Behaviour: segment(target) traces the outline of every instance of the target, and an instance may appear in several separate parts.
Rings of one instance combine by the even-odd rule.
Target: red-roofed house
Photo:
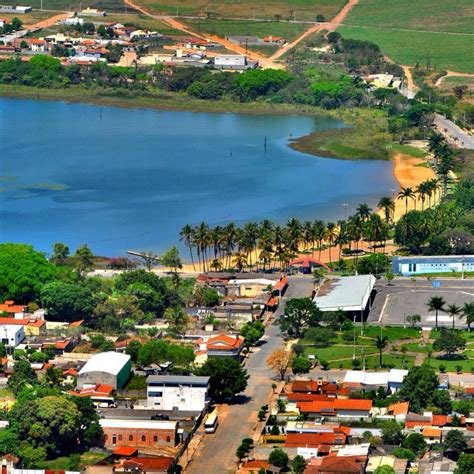
[[[158,473],[170,473],[174,463],[174,458],[166,456],[160,456],[158,457],[128,457],[120,460],[114,467],[112,472],[121,473],[139,472],[144,474],[149,472]]]
[[[301,413],[317,417],[333,417],[357,419],[370,417],[370,413],[372,408],[372,400],[354,399],[336,399],[329,401],[298,402],[297,405]]]
[[[388,413],[391,415],[395,417],[396,421],[400,422],[404,422],[408,413],[409,409],[409,403],[407,402],[403,402],[394,404],[388,406]]]
[[[239,357],[244,346],[244,338],[240,336],[233,336],[222,334],[211,338],[207,340],[206,344],[206,348],[208,357]]]
[[[44,334],[46,330],[46,322],[43,320],[33,320],[26,318],[0,317],[0,325],[10,325],[23,326],[25,335],[31,335],[38,336]]]
[[[23,305],[15,305],[13,300],[7,300],[2,304],[0,304],[0,313],[7,313],[7,315],[11,317],[15,316],[18,317],[23,317],[24,315],[27,311],[27,306]]]
[[[70,395],[82,397],[91,397],[91,399],[98,398],[107,398],[111,397],[113,390],[114,392],[114,387],[109,385],[98,384],[95,386],[82,389],[79,391],[74,390],[69,392]]]
[[[285,442],[285,447],[292,448],[304,447],[317,448],[321,445],[344,445],[346,442],[346,436],[342,433],[288,433]]]
[[[113,455],[119,457],[129,457],[136,456],[138,453],[138,448],[134,447],[120,446],[114,449]]]
[[[240,474],[257,474],[263,468],[265,471],[265,473],[269,473],[276,474],[280,473],[281,469],[278,467],[271,465],[268,461],[260,460],[251,460],[253,461],[248,461],[243,464],[240,470]]]
[[[48,43],[43,39],[36,38],[32,38],[29,42],[31,50],[34,52],[44,52],[48,51]]]
[[[319,458],[312,458],[304,473],[307,474],[323,474],[327,473],[336,474],[360,474],[364,473],[365,465],[367,461],[367,457],[353,456],[336,456],[331,455]]]

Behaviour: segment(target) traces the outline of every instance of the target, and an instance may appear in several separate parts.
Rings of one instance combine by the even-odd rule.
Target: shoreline
[[[293,115],[320,115],[348,123],[347,111],[326,111],[316,107],[295,106],[262,102],[246,103],[218,101],[205,101],[182,95],[163,94],[163,97],[149,97],[145,96],[125,97],[107,95],[111,90],[62,89],[42,89],[26,86],[12,86],[0,84],[0,97],[16,99],[48,100],[61,101],[68,103],[83,103],[99,106],[115,106],[125,108],[137,108],[159,110],[218,113],[237,113],[261,115],[268,114]],[[371,158],[385,161],[389,160],[393,162],[393,175],[399,186],[416,188],[421,182],[435,177],[434,171],[430,167],[419,166],[426,162],[425,158],[416,157],[402,152],[391,152],[387,158]],[[300,152],[329,159],[359,160],[365,158],[344,158],[326,153],[326,157],[316,153],[312,150],[299,149],[295,144],[298,140],[312,139],[315,133],[343,134],[352,129],[350,122],[349,127],[321,132],[317,132],[289,141],[288,146]],[[405,212],[405,202],[397,199],[393,195],[395,202],[395,220],[399,219]],[[410,199],[408,209],[415,209],[415,203]],[[192,265],[187,262],[184,266],[188,271],[192,271]],[[421,210],[421,201],[417,198],[417,208]]]

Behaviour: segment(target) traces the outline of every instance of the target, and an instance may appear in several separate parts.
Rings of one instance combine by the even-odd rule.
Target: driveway
[[[271,384],[274,380],[274,373],[267,367],[266,360],[270,353],[281,346],[283,342],[277,326],[272,322],[281,315],[287,299],[295,297],[310,296],[313,286],[313,281],[311,277],[293,276],[288,278],[289,286],[278,308],[267,327],[266,332],[261,345],[253,350],[246,364],[246,368],[250,376],[248,386],[244,394],[240,395],[236,404],[218,407],[219,419],[219,425],[215,434],[204,435],[203,439],[186,469],[186,473],[197,474],[220,474],[234,472],[237,467],[235,453],[243,438],[257,436],[261,428],[257,415],[260,407],[268,402],[272,394]]]

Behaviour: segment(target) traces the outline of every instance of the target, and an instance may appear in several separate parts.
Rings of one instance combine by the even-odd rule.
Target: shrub
[[[393,455],[398,458],[405,459],[406,459],[411,462],[415,459],[416,455],[415,454],[412,450],[405,448],[401,448],[401,447],[394,450]]]

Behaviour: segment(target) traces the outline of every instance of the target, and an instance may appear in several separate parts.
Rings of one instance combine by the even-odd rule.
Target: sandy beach
[[[417,158],[409,155],[397,153],[392,156],[394,176],[400,187],[410,187],[414,190],[421,182],[437,177],[431,167],[421,166],[427,161],[422,158]],[[329,248],[321,252],[321,260],[326,263],[330,261],[334,261],[338,259],[338,255],[339,249],[336,247],[332,247],[330,256]],[[405,201],[397,199],[395,195],[395,221],[401,218],[405,212]],[[195,271],[192,264],[187,264],[183,265],[182,272],[199,272],[203,269],[195,262]],[[413,199],[408,201],[408,210],[421,209],[421,200],[417,198],[416,203]],[[387,253],[393,252],[397,248],[394,244],[389,244],[384,248]],[[369,243],[361,242],[360,249],[368,250]],[[254,263],[256,258],[255,253],[252,253],[252,260]],[[315,258],[319,258],[319,252],[314,253]],[[427,199],[425,200],[425,209],[428,205]],[[185,258],[189,258],[188,254]]]
[[[421,182],[437,177],[431,167],[420,166],[427,161],[422,158],[418,158],[400,153],[396,153],[392,159],[394,167],[394,176],[401,187],[411,187],[414,191]],[[397,220],[405,214],[405,200],[399,200],[395,198],[395,220]],[[416,201],[410,199],[408,202],[408,210],[418,209],[421,210],[422,205],[421,200],[417,197]],[[428,201],[425,199],[425,208],[428,207]]]

